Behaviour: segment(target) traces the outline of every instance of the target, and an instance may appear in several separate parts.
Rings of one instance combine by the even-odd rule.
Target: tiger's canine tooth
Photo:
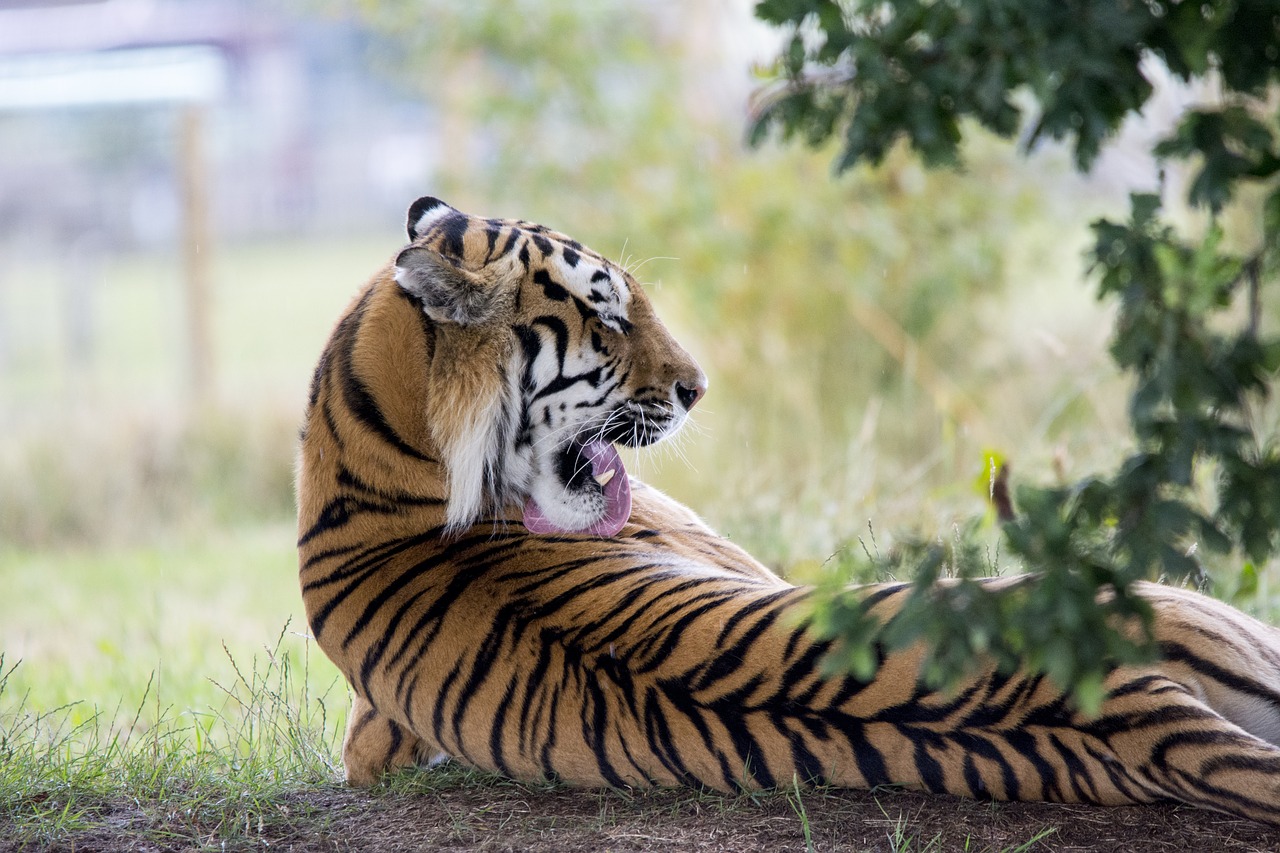
[[[617,468],[612,468],[601,474],[594,476],[595,481],[602,487],[608,484],[617,473]]]

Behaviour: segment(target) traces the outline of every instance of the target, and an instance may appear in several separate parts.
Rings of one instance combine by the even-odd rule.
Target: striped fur
[[[1119,804],[1167,798],[1280,824],[1280,633],[1225,605],[1189,591],[1147,585],[1163,662],[1113,671],[1100,716],[1083,718],[1046,679],[986,669],[949,694],[919,686],[917,650],[886,656],[872,681],[820,677],[824,648],[798,619],[810,591],[787,584],[672,500],[634,481],[631,519],[615,538],[533,535],[520,524],[520,506],[531,491],[559,486],[540,454],[580,428],[639,445],[671,432],[683,418],[679,389],[705,380],[652,313],[643,292],[626,273],[568,238],[529,223],[472,218],[425,198],[410,211],[411,247],[430,254],[389,265],[371,281],[339,320],[317,368],[303,433],[298,484],[300,579],[311,630],[350,683],[355,697],[343,751],[347,777],[352,784],[370,784],[384,771],[442,754],[517,778],[553,778],[588,786],[694,785],[729,791],[812,781],[859,787],[889,784],[972,797]],[[891,583],[861,590],[877,614],[893,613],[908,589]]]

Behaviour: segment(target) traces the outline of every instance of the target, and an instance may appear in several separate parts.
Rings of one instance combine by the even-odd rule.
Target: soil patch
[[[132,853],[200,850],[375,851],[382,853],[433,850],[462,851],[734,851],[740,853],[814,850],[901,853],[947,853],[951,851],[1104,851],[1108,853],[1185,850],[1239,853],[1280,850],[1280,829],[1182,806],[1106,808],[1028,804],[983,803],[896,791],[823,791],[731,797],[682,791],[658,791],[629,795],[621,792],[539,789],[507,783],[470,785],[404,792],[391,790],[354,791],[336,786],[311,788],[232,812],[214,807],[177,809],[139,801],[104,802],[84,814],[80,826],[52,840],[18,841],[0,825],[0,851],[75,851],[79,853]]]

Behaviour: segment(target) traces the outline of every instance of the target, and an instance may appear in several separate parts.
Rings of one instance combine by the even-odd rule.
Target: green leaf
[[[807,16],[816,13],[819,6],[823,4],[809,0],[762,0],[755,6],[755,16],[765,22],[781,25],[790,23],[797,24]]]
[[[1131,228],[1135,231],[1144,231],[1155,222],[1157,214],[1161,206],[1161,200],[1159,194],[1147,193],[1134,193],[1130,195],[1131,219]]]
[[[1277,338],[1260,345],[1260,350],[1258,362],[1260,367],[1265,371],[1272,374],[1280,372],[1280,338]]]
[[[1100,711],[1102,702],[1106,695],[1103,680],[1103,676],[1099,673],[1084,673],[1073,683],[1073,695],[1077,706],[1084,715],[1091,717],[1096,716]]]
[[[1258,575],[1256,567],[1252,562],[1246,562],[1241,569],[1235,596],[1239,600],[1250,600],[1257,597],[1258,590]]]
[[[1280,187],[1277,187],[1267,196],[1263,205],[1263,215],[1262,219],[1264,240],[1266,244],[1273,247],[1280,246]]]

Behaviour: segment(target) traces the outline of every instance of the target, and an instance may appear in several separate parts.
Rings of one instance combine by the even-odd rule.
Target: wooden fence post
[[[182,250],[186,297],[188,360],[191,396],[198,402],[208,402],[214,394],[214,367],[211,308],[211,252],[206,165],[204,147],[205,107],[198,102],[183,107],[180,120],[178,165],[180,176],[183,215]]]

